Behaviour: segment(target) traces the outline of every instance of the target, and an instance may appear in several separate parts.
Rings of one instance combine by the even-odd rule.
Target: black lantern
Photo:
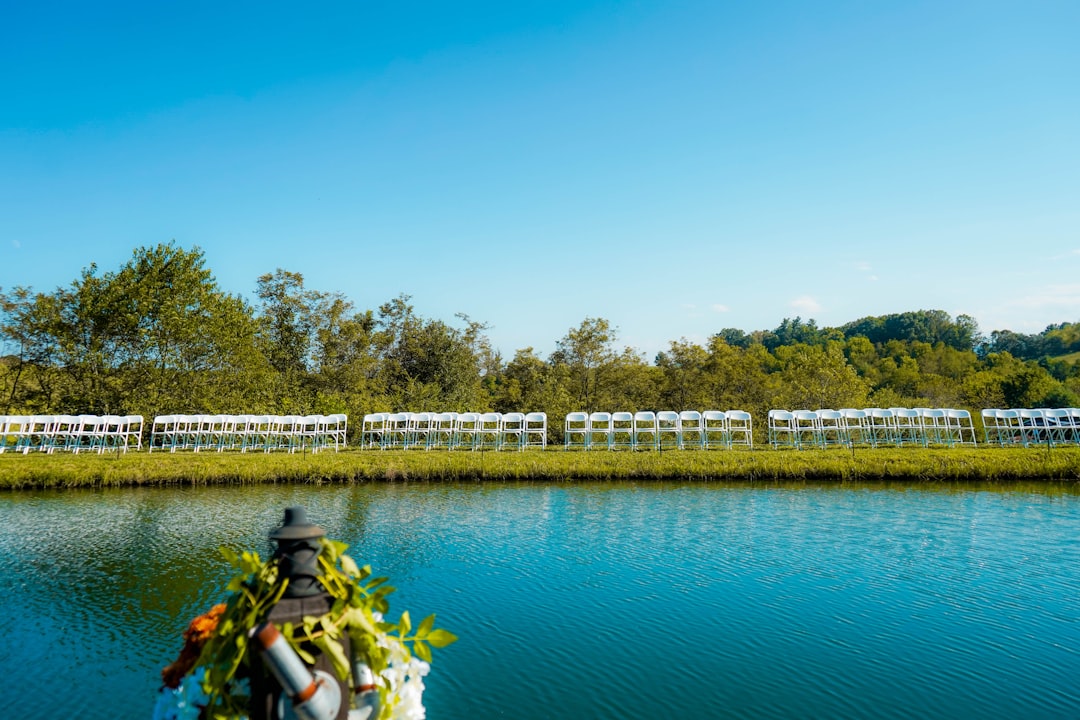
[[[272,556],[278,559],[281,576],[288,579],[288,585],[280,601],[269,610],[267,620],[279,627],[288,622],[296,626],[301,625],[305,616],[321,616],[330,612],[332,599],[319,581],[321,574],[318,563],[322,539],[325,535],[324,529],[309,522],[303,507],[290,507],[285,509],[283,524],[269,532],[269,537],[277,546]],[[255,720],[281,720],[278,703],[283,689],[256,654],[252,662],[250,719]],[[321,670],[331,675],[339,684],[342,699],[350,697],[347,683],[337,678],[330,660],[312,645],[306,648],[317,660],[311,670]],[[349,703],[346,699],[341,705],[336,720],[347,720]],[[345,655],[350,656],[350,643],[347,635],[340,638]]]

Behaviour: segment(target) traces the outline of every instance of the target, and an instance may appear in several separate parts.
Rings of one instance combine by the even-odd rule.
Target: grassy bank
[[[56,454],[0,455],[0,489],[229,484],[400,481],[689,479],[765,481],[806,480],[949,482],[1002,482],[1033,480],[1080,483],[1080,447],[1047,449],[1008,448],[833,450],[820,451],[760,450],[652,452],[501,452],[350,451],[313,455],[214,453],[130,453],[126,455]]]

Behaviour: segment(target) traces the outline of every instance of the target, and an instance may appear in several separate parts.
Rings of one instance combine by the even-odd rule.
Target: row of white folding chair
[[[0,417],[0,454],[6,450],[12,450],[26,454],[32,450],[49,453],[59,450],[66,450],[77,453],[83,450],[102,452],[108,450],[127,451],[130,447],[141,448],[142,417],[137,415],[15,415]]]
[[[545,448],[547,443],[547,415],[542,412],[519,413],[475,412],[402,412],[398,413],[372,413],[364,416],[361,431],[361,448],[398,449],[448,449],[497,450],[511,449],[522,450],[528,447]]]
[[[750,414],[742,411],[702,411],[685,411],[591,412],[573,412],[566,415],[564,423],[564,449],[604,450],[684,448],[707,449],[720,447],[729,448],[734,444],[752,446],[752,420]]]
[[[768,412],[768,442],[774,447],[826,447],[830,445],[852,446],[860,443],[871,447],[916,445],[924,447],[933,444],[951,446],[963,444],[976,445],[975,431],[970,412],[964,409],[946,408],[893,408],[796,410],[792,411],[777,409]]]
[[[1080,444],[1080,408],[1050,408],[1042,409],[1018,408],[1016,409],[983,409],[981,415],[984,427],[984,438],[986,442],[1002,445],[1021,445],[1025,447],[1032,445],[1043,445]]]
[[[242,452],[253,450],[271,451],[281,449],[293,452],[300,450],[317,451],[332,448],[336,451],[347,442],[347,414],[321,415],[245,415],[177,414],[157,416],[152,426],[149,450],[158,449],[174,452],[178,450],[214,450],[219,451],[238,449]]]

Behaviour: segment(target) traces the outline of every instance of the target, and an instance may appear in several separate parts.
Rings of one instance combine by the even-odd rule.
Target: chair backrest
[[[723,411],[715,410],[707,410],[702,413],[702,420],[703,424],[706,429],[726,429],[728,422],[727,414]]]
[[[502,415],[500,429],[504,432],[512,432],[516,433],[524,430],[524,425],[525,415],[520,412],[510,412]]]
[[[455,424],[455,430],[462,432],[475,432],[479,430],[480,426],[480,414],[473,412],[465,412],[457,415],[454,420]]]
[[[656,415],[657,428],[662,432],[678,431],[681,427],[679,413],[675,411],[658,411]]]
[[[696,431],[702,429],[702,413],[692,410],[679,411],[679,422],[684,431]]]
[[[597,430],[597,431],[610,429],[611,417],[611,413],[602,411],[599,411],[590,413],[589,418],[589,426],[591,430]]]
[[[484,412],[479,415],[479,426],[481,431],[486,432],[498,432],[501,425],[502,414],[497,412]]]
[[[770,409],[767,414],[768,424],[770,429],[779,430],[786,430],[794,427],[795,416],[792,412],[782,409]]]
[[[432,415],[430,419],[430,430],[442,432],[453,430],[455,418],[453,414],[446,412],[437,412]]]
[[[565,423],[564,428],[566,432],[581,432],[588,429],[589,413],[576,411],[568,413],[565,417]]]
[[[752,447],[752,416],[750,412],[739,410],[730,410],[725,412],[732,444],[744,445],[748,447]]]
[[[429,412],[420,412],[411,415],[407,420],[408,428],[411,432],[426,432],[430,430],[431,419],[433,414]]]
[[[633,415],[634,428],[635,432],[648,432],[657,430],[657,418],[656,413],[649,411],[638,411]]]
[[[547,416],[545,412],[527,412],[524,420],[526,430],[532,432],[547,431]]]

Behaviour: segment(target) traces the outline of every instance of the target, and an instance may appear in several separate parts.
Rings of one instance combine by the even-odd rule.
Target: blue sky
[[[506,356],[527,345],[544,354],[585,317],[605,317],[618,327],[620,342],[651,355],[681,336],[701,342],[721,328],[772,329],[789,316],[834,326],[863,316],[922,309],[972,314],[983,328],[1037,332],[1048,324],[1080,318],[1080,2],[1058,2],[657,2],[557,1],[423,3],[43,2],[7,6],[0,41],[0,288],[27,285],[46,292],[71,281],[91,262],[114,270],[139,246],[168,242],[201,247],[222,287],[251,298],[257,277],[278,267],[302,273],[309,288],[342,292],[364,310],[405,292],[422,315],[452,321],[457,311],[491,324],[490,337]]]

